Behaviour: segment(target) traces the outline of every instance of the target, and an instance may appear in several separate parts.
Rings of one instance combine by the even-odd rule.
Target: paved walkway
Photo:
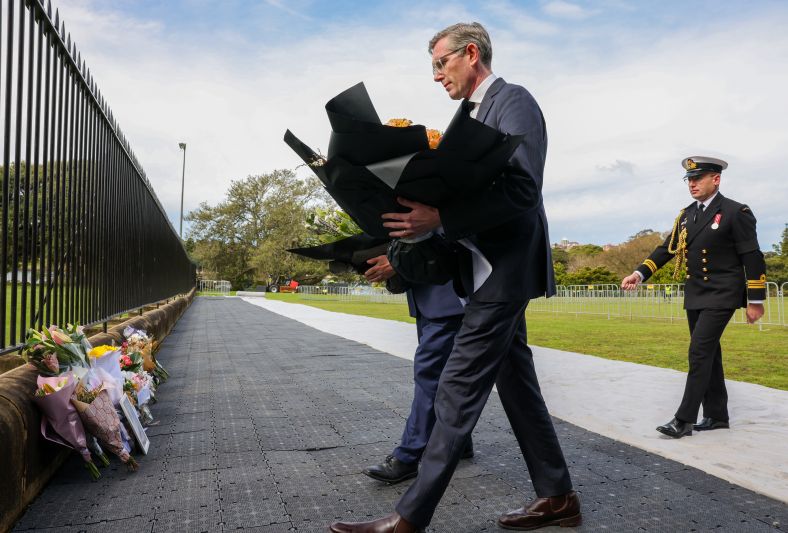
[[[159,403],[153,408],[160,425],[149,428],[151,450],[137,473],[129,474],[115,460],[99,482],[90,483],[76,458],[65,466],[16,526],[16,530],[59,532],[253,531],[257,532],[324,531],[333,519],[362,519],[388,513],[406,486],[386,486],[359,474],[362,467],[382,459],[397,442],[411,400],[411,363],[360,343],[329,334],[235,298],[198,298],[164,342],[159,356],[173,377],[159,389]],[[556,428],[583,504],[585,523],[578,531],[773,531],[788,524],[786,505],[689,467],[556,419]],[[475,431],[476,458],[462,462],[433,521],[431,531],[451,533],[497,531],[494,521],[498,514],[533,496],[531,485],[498,398],[494,393]]]
[[[788,392],[743,382],[727,381],[733,430],[699,433],[677,441],[657,433],[654,427],[671,419],[683,392],[687,373],[539,347],[534,347],[535,361],[543,394],[552,415],[591,431],[689,465],[788,504]],[[315,328],[366,344],[376,349],[411,360],[416,347],[416,325],[355,315],[328,312],[313,307],[254,297],[247,301]]]

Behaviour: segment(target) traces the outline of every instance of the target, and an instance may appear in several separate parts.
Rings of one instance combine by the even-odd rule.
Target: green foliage
[[[773,252],[769,252],[765,254],[766,267],[768,280],[775,282],[779,285],[788,282],[788,223],[782,233],[782,239],[780,243],[773,245]]]
[[[569,257],[578,256],[594,256],[603,252],[603,248],[600,246],[592,244],[582,244],[584,245],[575,246],[571,248],[567,251]]]
[[[566,285],[567,266],[568,265],[564,262],[553,261],[555,281],[557,285]]]
[[[600,284],[618,284],[620,280],[619,276],[605,267],[584,267],[572,272],[568,273],[563,276],[563,285],[577,285]]]
[[[552,257],[554,265],[558,264],[562,264],[565,270],[567,268],[569,261],[569,256],[566,250],[561,248],[553,247],[552,250]]]

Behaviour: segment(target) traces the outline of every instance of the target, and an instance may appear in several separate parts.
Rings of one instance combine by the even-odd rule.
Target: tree
[[[780,243],[773,245],[773,251],[765,254],[766,267],[768,280],[775,282],[779,285],[788,282],[788,225],[787,223],[782,233],[782,238]]]
[[[205,202],[184,218],[192,223],[188,238],[194,241],[194,256],[204,269],[213,276],[231,281],[234,288],[243,288],[256,281],[266,284],[269,278],[292,277],[304,283],[318,282],[326,273],[325,266],[289,253],[286,249],[299,245],[306,235],[305,216],[311,204],[325,201],[323,189],[315,179],[299,180],[292,170],[275,170],[266,174],[249,176],[245,179],[232,182],[224,200],[213,206]]]
[[[563,275],[563,285],[579,285],[602,284],[617,284],[621,281],[618,275],[604,267],[598,267],[592,268],[588,267],[584,267],[573,272]]]
[[[602,266],[613,272],[622,278],[628,275],[649,256],[652,251],[665,240],[663,236],[650,230],[644,230],[639,232],[628,241],[612,248],[600,254],[593,256],[589,262],[588,266]]]
[[[568,254],[570,257],[577,256],[594,256],[603,252],[603,248],[600,246],[592,244],[584,244],[582,245],[574,246],[568,249]]]

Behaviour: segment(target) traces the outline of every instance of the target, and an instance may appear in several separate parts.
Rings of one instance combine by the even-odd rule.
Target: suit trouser
[[[413,463],[419,461],[432,432],[435,421],[434,404],[439,379],[454,345],[455,336],[462,322],[462,315],[435,319],[429,319],[420,314],[417,317],[417,330],[419,343],[414,356],[414,394],[410,412],[398,447],[392,453],[397,459],[406,463]]]
[[[542,398],[533,363],[532,353],[526,343],[527,337],[524,313],[528,302],[477,302],[471,297],[453,348],[440,379],[435,401],[436,422],[422,458],[418,476],[397,504],[397,513],[420,528],[428,525],[458,463],[465,444],[477,422],[493,386],[497,385],[499,396],[518,442],[538,496],[546,497],[568,493],[572,488],[571,479],[549,414]]]
[[[734,313],[735,309],[707,309],[693,310],[687,309],[687,314],[691,336],[688,354],[689,368],[683,397],[679,408],[675,415],[680,421],[695,422],[701,405],[703,405],[703,416],[725,421],[729,419],[727,408],[727,391],[725,385],[720,340],[726,326]]]

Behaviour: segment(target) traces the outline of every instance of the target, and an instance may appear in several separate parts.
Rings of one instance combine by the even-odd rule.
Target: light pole
[[[184,194],[185,178],[185,165],[186,147],[186,143],[179,143],[179,147],[183,152],[182,178],[181,202],[180,209],[180,217],[179,236],[182,240],[183,211]]]

